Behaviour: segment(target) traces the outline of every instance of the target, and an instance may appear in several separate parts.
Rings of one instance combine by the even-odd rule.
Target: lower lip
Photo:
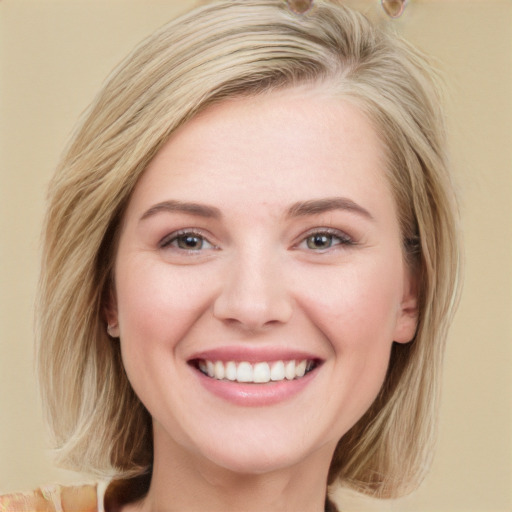
[[[213,394],[236,405],[252,407],[273,405],[287,400],[301,392],[305,387],[309,385],[316,376],[318,367],[302,377],[297,379],[274,382],[262,383],[241,383],[234,381],[220,380],[206,376],[198,370],[194,370],[197,374],[201,385]]]

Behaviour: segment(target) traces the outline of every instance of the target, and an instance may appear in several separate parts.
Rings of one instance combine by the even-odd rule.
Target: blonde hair
[[[455,202],[447,166],[443,118],[433,73],[426,59],[402,40],[373,25],[364,16],[334,2],[319,2],[305,15],[296,15],[280,0],[223,1],[201,7],[161,28],[131,53],[112,74],[82,120],[58,168],[50,187],[39,298],[38,360],[44,406],[61,463],[104,476],[128,477],[142,473],[152,466],[151,418],[130,387],[121,361],[119,345],[107,336],[104,317],[105,298],[110,286],[120,219],[139,177],[160,148],[180,125],[213,103],[243,95],[252,95],[305,83],[328,83],[335,94],[354,102],[369,116],[387,149],[389,179],[396,197],[406,256],[419,277],[421,310],[417,335],[412,343],[393,346],[387,379],[379,395],[365,416],[340,440],[331,465],[329,484],[338,479],[362,492],[385,497],[398,496],[415,488],[423,475],[434,438],[443,347],[456,300],[459,260]]]

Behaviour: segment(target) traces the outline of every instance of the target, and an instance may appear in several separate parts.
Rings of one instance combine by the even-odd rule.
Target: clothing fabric
[[[62,486],[58,485],[44,486],[34,491],[23,493],[17,493],[0,496],[0,512],[105,512],[104,505],[104,499],[106,486],[101,484],[89,484],[91,485],[73,486]],[[325,512],[338,512],[336,505],[327,498],[325,506]],[[114,500],[108,510],[116,510],[118,509]],[[108,500],[112,501],[111,496]]]
[[[103,501],[104,486],[96,484],[91,485],[71,486],[50,485],[52,486],[43,486],[34,491],[21,493],[17,493],[0,496],[0,512],[104,512]]]

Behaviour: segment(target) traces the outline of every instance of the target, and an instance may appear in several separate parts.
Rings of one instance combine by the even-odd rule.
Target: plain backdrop
[[[512,4],[509,0],[410,0],[401,19],[385,19],[378,0],[354,0],[346,2],[376,15],[438,60],[448,83],[448,122],[453,166],[459,189],[466,251],[465,284],[461,304],[449,339],[437,453],[432,470],[421,489],[401,501],[371,501],[342,491],[339,496],[345,512],[390,510],[395,511],[433,512],[512,511],[511,437],[512,301]],[[40,411],[33,365],[33,309],[38,270],[39,238],[47,183],[74,124],[114,65],[139,41],[169,19],[195,3],[189,0],[2,0],[0,8],[0,492],[31,489],[45,483],[85,481],[88,477],[55,469],[51,462]]]

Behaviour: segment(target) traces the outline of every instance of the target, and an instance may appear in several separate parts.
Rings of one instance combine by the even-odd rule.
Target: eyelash
[[[306,234],[295,247],[299,248],[308,249],[314,252],[324,252],[334,248],[337,246],[351,246],[355,245],[355,241],[345,233],[335,229],[327,228],[322,228],[318,229],[315,229]],[[308,245],[308,241],[316,237],[322,237],[322,236],[330,238],[330,245],[325,248],[313,248]],[[337,243],[333,242],[337,239]]]
[[[158,244],[161,249],[169,248],[170,247],[177,250],[185,251],[189,253],[199,252],[204,249],[202,246],[198,249],[185,248],[171,245],[175,242],[178,243],[179,239],[196,238],[200,240],[202,245],[206,243],[210,245],[209,249],[216,249],[217,247],[212,244],[202,233],[192,230],[181,230],[171,234],[167,236]]]
[[[299,249],[308,249],[314,252],[324,252],[337,246],[350,246],[355,245],[354,240],[344,233],[338,230],[328,228],[314,229],[305,235],[295,247]],[[206,248],[202,247],[205,243],[209,245],[208,249],[217,249],[201,232],[190,230],[181,230],[167,236],[159,243],[159,247],[163,249],[171,247],[177,250],[185,251],[189,253],[200,252]],[[180,247],[172,243],[178,244],[180,239],[184,240],[187,238],[194,238],[201,242],[201,246],[197,249]],[[310,246],[308,242],[316,237],[327,237],[328,247],[322,248],[315,248]]]

